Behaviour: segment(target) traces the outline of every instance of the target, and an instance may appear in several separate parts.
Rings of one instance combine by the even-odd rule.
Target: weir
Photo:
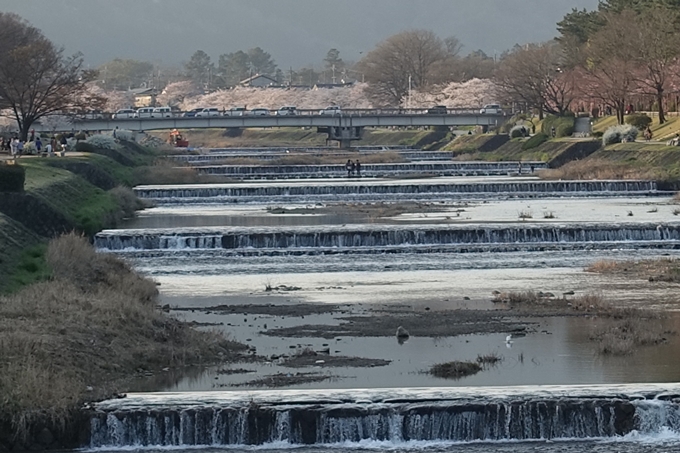
[[[345,184],[315,184],[311,183],[291,184],[245,184],[182,186],[141,186],[133,189],[138,197],[156,201],[161,204],[184,203],[193,201],[206,202],[214,201],[222,203],[294,201],[339,200],[343,199],[357,201],[377,199],[382,200],[409,198],[450,199],[455,197],[478,198],[501,195],[514,196],[545,197],[564,196],[576,197],[628,195],[628,196],[657,194],[656,182],[650,181],[561,181],[518,180],[507,181],[455,183],[447,182],[410,183],[406,182],[378,184],[371,184],[349,181]]]
[[[362,164],[362,176],[380,177],[419,173],[441,176],[481,176],[504,175],[521,172],[529,174],[532,164],[536,170],[546,168],[546,164],[542,162],[523,162],[521,167],[517,162],[413,162],[409,163],[377,164]],[[200,174],[236,176],[243,178],[292,177],[341,177],[347,174],[344,164],[327,164],[323,165],[284,165],[278,166],[242,165],[200,166],[195,167]]]
[[[433,246],[469,246],[509,244],[509,250],[517,250],[518,244],[526,244],[544,247],[553,244],[562,246],[572,244],[580,248],[587,248],[597,244],[628,243],[638,241],[652,242],[659,246],[680,247],[680,224],[633,224],[533,225],[527,224],[492,226],[486,225],[466,225],[460,226],[438,225],[411,226],[389,225],[364,225],[282,228],[228,228],[212,229],[204,228],[161,230],[108,230],[95,235],[95,247],[108,250],[226,249],[250,253],[254,249],[271,251],[275,253],[314,253],[315,249],[321,249],[325,253],[349,253],[355,250],[365,252],[384,253],[400,249],[411,251],[423,247],[431,251]],[[440,248],[435,251],[445,251]]]
[[[680,431],[679,389],[677,384],[650,384],[644,385],[519,387],[497,388],[453,388],[309,391],[282,390],[277,391],[223,392],[130,395],[126,398],[96,404],[90,415],[90,448],[169,446],[201,446],[281,444],[302,445],[353,443],[369,440],[382,441],[396,445],[411,441],[476,441],[608,438],[625,435],[635,430],[642,434],[654,434],[666,429],[676,434]]]

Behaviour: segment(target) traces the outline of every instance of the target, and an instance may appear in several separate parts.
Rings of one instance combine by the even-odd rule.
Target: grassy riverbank
[[[222,362],[237,357],[244,348],[215,334],[196,331],[186,324],[165,315],[157,305],[157,291],[155,283],[137,275],[123,262],[113,256],[96,253],[84,237],[72,234],[51,241],[45,251],[50,280],[28,286],[10,296],[0,297],[0,395],[0,448],[58,448],[79,446],[81,441],[79,411],[84,403],[113,395],[125,390],[131,379],[167,372],[171,369]]]
[[[214,129],[182,130],[183,135],[189,142],[191,147],[200,148],[266,147],[321,147],[326,146],[326,134],[317,133],[316,129],[273,128],[271,129],[246,129],[238,131],[226,131],[222,129]],[[447,134],[432,130],[401,130],[379,129],[366,129],[361,141],[355,142],[352,146],[393,145],[412,146],[417,148],[433,146],[442,141],[441,146],[445,145],[449,140],[444,140]],[[167,140],[167,134],[162,132],[154,133],[150,134],[162,140]],[[338,145],[331,143],[331,147]]]
[[[95,253],[87,238],[104,228],[113,227],[142,206],[129,187],[133,184],[155,182],[174,182],[185,177],[198,178],[194,170],[158,165],[159,153],[124,141],[116,150],[93,150],[63,158],[22,158],[15,164],[24,167],[26,177],[23,191],[0,193],[0,295],[0,334],[0,451],[14,449],[72,448],[81,445],[84,424],[80,414],[84,403],[125,391],[131,380],[186,367],[226,361],[241,354],[243,347],[215,334],[196,331],[186,324],[165,315],[158,306],[156,284],[137,275],[123,262],[111,256]]]

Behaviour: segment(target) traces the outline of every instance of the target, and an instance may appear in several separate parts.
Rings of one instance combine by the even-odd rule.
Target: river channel
[[[599,260],[624,260],[680,256],[680,217],[671,197],[646,182],[543,182],[530,176],[446,177],[417,179],[266,181],[204,186],[139,187],[136,193],[156,204],[118,229],[101,232],[94,243],[102,252],[119,254],[160,284],[161,302],[172,314],[209,329],[216,329],[247,345],[259,360],[179,373],[171,371],[138,384],[137,391],[168,392],[200,400],[207,395],[260,395],[263,377],[281,378],[276,388],[312,392],[318,404],[342,389],[382,389],[387,399],[412,398],[420,418],[432,413],[430,400],[418,393],[429,389],[524,388],[533,402],[546,386],[596,385],[588,397],[598,400],[591,418],[589,402],[565,419],[563,403],[548,404],[552,422],[538,415],[545,409],[526,406],[528,412],[514,413],[515,401],[467,417],[466,425],[503,418],[508,427],[503,433],[460,430],[446,434],[432,427],[407,428],[415,409],[352,409],[358,425],[348,428],[346,412],[334,414],[343,424],[320,425],[334,409],[317,419],[314,447],[290,426],[298,411],[267,415],[257,423],[274,426],[263,439],[248,438],[247,430],[237,435],[231,418],[219,422],[232,427],[232,439],[199,434],[200,430],[217,433],[218,412],[211,408],[211,422],[199,421],[197,412],[180,409],[185,403],[163,402],[178,412],[162,423],[133,416],[105,416],[101,433],[115,431],[127,441],[103,436],[93,447],[218,445],[272,452],[295,447],[299,452],[320,451],[317,447],[342,452],[370,450],[477,451],[593,451],[679,451],[674,405],[662,408],[663,415],[641,424],[641,408],[633,409],[637,425],[621,426],[624,409],[605,390],[620,384],[674,383],[680,381],[680,336],[670,334],[664,344],[621,357],[600,356],[589,339],[607,320],[590,317],[546,317],[494,319],[488,331],[452,332],[408,324],[410,317],[435,320],[440,317],[496,312],[492,291],[542,291],[566,298],[583,294],[598,294],[622,304],[665,309],[671,315],[662,321],[669,332],[680,331],[676,286],[587,273],[583,268]],[[475,375],[455,380],[437,378],[425,372],[434,364],[454,360],[473,360],[488,353],[501,359]],[[415,332],[407,341],[396,341],[395,325],[382,329],[394,319]],[[283,359],[314,351],[316,361],[294,368]],[[519,435],[510,428],[521,417],[534,420]],[[170,437],[169,419],[177,416],[177,438]],[[347,358],[365,358],[367,363],[342,362]],[[238,422],[253,427],[252,415]],[[287,379],[313,374],[314,380]],[[585,428],[557,429],[574,423]],[[482,397],[473,404],[489,404]],[[562,396],[544,400],[561,401]]]

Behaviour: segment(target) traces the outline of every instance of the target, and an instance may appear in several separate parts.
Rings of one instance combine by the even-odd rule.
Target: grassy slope
[[[494,136],[490,134],[476,134],[474,135],[464,135],[460,136],[442,148],[442,150],[455,152],[460,154],[471,153],[475,152]]]
[[[91,235],[106,227],[111,226],[120,213],[120,206],[118,200],[111,193],[94,186],[81,177],[65,169],[52,167],[52,165],[76,162],[86,163],[109,176],[122,185],[133,185],[135,177],[135,168],[122,165],[108,157],[97,154],[84,154],[86,155],[54,159],[23,159],[19,163],[26,168],[25,193],[40,200],[50,209],[67,219],[74,229]],[[0,213],[0,292],[12,292],[27,284],[44,279],[48,272],[44,263],[44,246],[48,238],[39,236],[20,223]],[[143,164],[149,162],[152,156],[134,149],[125,149],[121,151],[130,159]]]
[[[184,130],[183,135],[189,140],[191,147],[283,147],[287,146],[296,147],[311,147],[324,146],[326,142],[326,135],[317,133],[315,129],[306,130],[289,128],[282,128],[278,129],[245,129],[240,137],[224,137],[224,130],[218,129]],[[381,145],[399,145],[412,146],[426,138],[432,131],[411,130],[366,129],[361,141],[355,143],[362,146]],[[166,134],[159,132],[151,134],[165,140]]]

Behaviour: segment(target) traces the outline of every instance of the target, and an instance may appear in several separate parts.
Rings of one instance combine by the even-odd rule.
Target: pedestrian
[[[36,152],[37,154],[41,154],[42,150],[42,142],[39,136],[35,138],[35,146]]]
[[[355,168],[357,177],[361,178],[361,164],[359,160],[357,159],[355,164]]]
[[[353,163],[349,158],[345,166],[347,172],[347,176],[348,178],[351,177]]]
[[[24,147],[24,143],[22,140],[18,140],[16,147],[17,149],[17,158],[18,158],[22,155]]]
[[[52,136],[51,140],[50,141],[51,153],[52,154],[48,153],[48,157],[53,157],[54,153],[58,152],[57,151],[57,141],[55,136]]]
[[[18,149],[18,140],[17,138],[13,138],[10,143],[11,155],[15,158],[17,157]]]
[[[351,164],[351,168],[350,170],[351,176],[354,176],[356,169],[356,165],[352,160]]]
[[[556,129],[553,125],[551,128],[551,137],[554,138],[556,137]]]
[[[64,157],[67,149],[68,143],[66,136],[67,135],[62,135],[61,138],[60,142],[61,146],[61,157]]]
[[[533,174],[535,170],[535,168],[534,164],[531,164],[530,167],[531,173]]]
[[[49,157],[53,157],[53,149],[51,141],[47,143],[47,144],[45,147],[45,154]]]
[[[520,160],[518,163],[518,174],[521,175],[522,173],[522,164]]]

